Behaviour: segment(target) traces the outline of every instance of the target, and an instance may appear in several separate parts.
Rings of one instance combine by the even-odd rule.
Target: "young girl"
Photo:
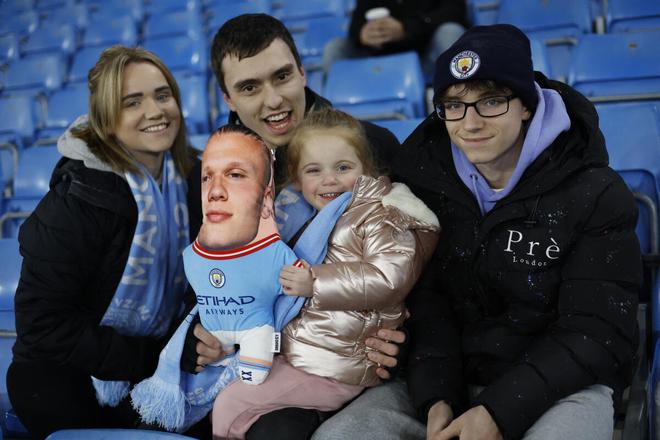
[[[212,420],[215,437],[241,438],[260,415],[285,407],[314,408],[323,411],[334,411],[359,394],[363,389],[381,383],[375,371],[380,366],[368,358],[365,340],[380,328],[398,328],[406,318],[404,299],[416,281],[436,242],[439,228],[436,216],[403,185],[390,183],[386,177],[376,178],[369,146],[359,122],[341,111],[327,108],[309,114],[298,128],[289,146],[287,168],[290,181],[306,202],[318,211],[345,192],[352,192],[352,197],[330,236],[324,264],[303,267],[285,266],[279,275],[285,294],[308,297],[300,314],[285,327],[282,336],[282,356],[277,356],[269,378],[258,387],[249,387],[236,382],[223,391],[215,401]]]

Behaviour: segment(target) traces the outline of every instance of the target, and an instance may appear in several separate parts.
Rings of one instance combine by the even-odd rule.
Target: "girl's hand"
[[[311,271],[311,266],[303,260],[301,260],[303,267],[287,266],[283,267],[280,273],[279,281],[283,288],[285,294],[295,296],[311,297],[313,290],[313,277]]]

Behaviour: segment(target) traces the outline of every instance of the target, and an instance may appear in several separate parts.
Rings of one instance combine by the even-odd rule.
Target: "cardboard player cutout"
[[[251,384],[259,384],[265,380],[272,365],[275,322],[273,312],[276,300],[283,292],[278,280],[281,268],[285,265],[300,264],[292,250],[281,241],[275,221],[273,202],[272,154],[263,141],[240,126],[225,126],[212,135],[205,149],[202,161],[202,199],[203,221],[198,237],[183,253],[185,274],[196,295],[202,326],[219,339],[225,352],[233,353],[235,344],[240,345],[239,360],[239,373],[242,381]]]

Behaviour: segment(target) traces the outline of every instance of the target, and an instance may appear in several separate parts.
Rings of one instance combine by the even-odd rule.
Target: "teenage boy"
[[[393,169],[438,216],[443,230],[435,255],[410,298],[410,350],[407,374],[409,397],[398,381],[373,390],[374,396],[363,395],[363,413],[333,427],[334,434],[353,432],[356,438],[396,438],[398,426],[415,432],[411,437],[433,439],[612,439],[613,403],[630,380],[637,340],[636,312],[642,271],[639,244],[634,232],[637,216],[634,199],[620,177],[607,164],[608,156],[593,105],[570,87],[533,72],[529,41],[520,30],[507,24],[471,28],[437,60],[434,87],[435,111],[407,139]],[[414,416],[427,423],[426,429]]]

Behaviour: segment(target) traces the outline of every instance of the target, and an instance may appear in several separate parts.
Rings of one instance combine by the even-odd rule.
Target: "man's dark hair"
[[[245,135],[257,141],[263,148],[262,150],[266,158],[265,162],[264,183],[265,187],[270,184],[272,167],[274,160],[274,154],[261,137],[256,132],[245,126],[238,124],[227,124],[218,128],[209,136],[209,140],[215,136],[219,136],[225,134],[236,133]]]
[[[239,60],[256,55],[268,47],[277,38],[281,39],[290,49],[298,67],[302,66],[300,56],[290,33],[281,21],[266,14],[243,14],[229,20],[219,29],[214,38],[211,50],[211,64],[219,85],[224,94],[228,94],[228,90],[224,81],[224,74],[222,70],[222,61],[227,56],[237,57]]]

